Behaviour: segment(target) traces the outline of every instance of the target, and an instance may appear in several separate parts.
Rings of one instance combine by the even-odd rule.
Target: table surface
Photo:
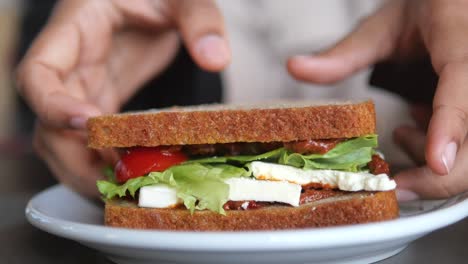
[[[54,236],[36,229],[27,222],[24,215],[24,209],[29,199],[36,193],[56,183],[44,165],[32,156],[26,156],[13,158],[0,156],[1,179],[0,192],[0,211],[2,215],[0,219],[0,263],[22,264],[27,263],[61,263],[111,263],[100,253],[74,242]],[[468,218],[467,218],[451,226],[434,232],[410,244],[408,248],[399,254],[378,263],[384,264],[395,263],[467,263],[468,257]]]

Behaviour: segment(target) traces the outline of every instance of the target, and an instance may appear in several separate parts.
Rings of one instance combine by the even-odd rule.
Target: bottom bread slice
[[[184,208],[172,209],[140,208],[133,202],[121,199],[114,199],[106,202],[105,211],[105,224],[109,226],[140,229],[180,230],[193,231],[226,231],[290,229],[319,227],[365,223],[394,219],[399,216],[399,210],[394,190],[385,192],[358,192],[324,199],[295,207],[283,205],[270,206],[258,209],[248,210],[236,210],[226,211],[226,215],[222,215],[209,211],[196,211],[192,214]]]

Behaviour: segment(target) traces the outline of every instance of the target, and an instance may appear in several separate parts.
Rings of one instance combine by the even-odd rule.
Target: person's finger
[[[98,194],[96,186],[96,180],[103,178],[102,170],[106,165],[98,154],[86,148],[86,138],[81,134],[75,131],[58,130],[45,127],[39,123],[36,127],[35,134],[35,149],[47,163],[58,180],[71,188],[88,197],[97,197]]]
[[[404,125],[399,127],[395,129],[393,134],[395,143],[403,149],[418,166],[425,164],[425,151],[424,153],[426,139],[425,132],[417,128],[409,126]]]
[[[100,107],[84,96],[76,96],[76,92],[73,87],[67,87],[66,82],[71,73],[80,74],[77,70],[80,66],[103,65],[110,50],[113,32],[127,23],[134,23],[136,17],[140,17],[140,20],[157,28],[159,20],[156,13],[149,4],[143,4],[143,0],[133,1],[133,5],[119,5],[113,1],[72,0],[59,2],[54,11],[48,23],[31,46],[17,70],[17,85],[18,89],[42,122],[52,127],[69,128],[83,128],[88,117],[102,114]],[[84,87],[86,81],[82,80]]]
[[[429,167],[435,172],[441,175],[449,174],[455,163],[455,159],[459,148],[464,142],[468,128],[468,103],[466,99],[468,95],[468,74],[468,59],[466,62],[456,63],[451,63],[447,65],[441,74],[433,103],[433,113],[428,130],[428,139],[426,153],[426,157]]]
[[[361,24],[350,34],[332,48],[316,55],[296,56],[289,59],[287,65],[288,69],[292,76],[299,80],[317,83],[331,83],[339,81],[366,67],[390,56],[396,45],[400,29],[400,20],[402,9],[402,1],[391,1],[376,13],[361,22]]]
[[[397,200],[400,202],[404,202],[417,200],[420,198],[418,194],[412,191],[406,189],[398,188],[397,186],[396,192]]]
[[[468,104],[465,99],[468,94],[467,89],[468,77],[466,73],[468,70],[468,50],[465,46],[460,44],[468,41],[468,36],[462,33],[468,24],[468,19],[456,10],[452,10],[450,17],[440,17],[432,23],[431,32],[425,35],[428,48],[434,68],[439,75],[439,81],[433,101],[433,113],[428,130],[428,139],[426,151],[426,157],[429,167],[436,173],[442,175],[448,174],[454,165],[456,155],[459,148],[463,143],[468,129]],[[441,6],[439,17],[445,7]]]
[[[446,198],[468,190],[468,177],[466,177],[468,170],[468,164],[463,161],[463,157],[468,157],[468,146],[465,144],[460,150],[454,166],[449,175],[442,177],[426,166],[415,168],[398,173],[395,177],[398,188],[409,190],[416,193],[423,198]]]
[[[439,76],[439,81],[433,101],[433,115],[428,130],[428,139],[426,151],[426,158],[429,166],[436,174],[447,175],[453,167],[457,151],[465,140],[468,126],[468,103],[465,99],[468,95],[468,49],[466,45],[468,38],[466,31],[468,24],[468,18],[465,13],[468,8],[468,1],[454,1],[449,4],[445,1],[430,1],[428,6],[430,16],[425,16],[420,24],[421,33],[430,56],[434,69]]]
[[[447,177],[441,177],[437,174],[433,173],[432,170],[425,166],[416,168],[401,172],[395,176],[398,188],[405,190],[408,190],[415,193],[419,197],[426,199],[436,199],[447,198],[462,192],[468,189],[468,182],[466,179],[465,175],[450,175]]]
[[[206,70],[213,71],[219,71],[226,67],[230,61],[231,55],[224,24],[223,17],[214,0],[199,0],[195,1],[189,0],[175,0],[171,2],[175,17],[175,22],[180,32],[185,44],[196,63]]]
[[[102,113],[97,107],[79,98],[70,95],[69,91],[65,88],[62,80],[65,76],[78,62],[80,38],[76,28],[71,25],[65,25],[61,27],[50,28],[48,32],[43,32],[28,53],[18,69],[17,74],[17,87],[26,100],[42,122],[54,127],[83,128],[87,118]]]

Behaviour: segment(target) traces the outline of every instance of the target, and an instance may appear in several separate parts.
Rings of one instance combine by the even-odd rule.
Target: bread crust
[[[187,209],[168,209],[140,208],[134,203],[122,200],[111,200],[106,202],[105,213],[105,224],[109,226],[140,229],[180,230],[191,231],[232,231],[289,229],[308,228],[354,224],[381,221],[393,219],[399,217],[399,210],[394,190],[385,192],[362,192],[352,193],[342,196],[329,198],[309,203],[298,207],[282,206],[275,206],[246,211],[240,210],[228,211],[226,216],[209,211],[196,211],[192,216]]]
[[[88,121],[88,146],[94,148],[145,146],[227,143],[238,142],[286,142],[298,140],[336,138],[350,138],[375,133],[376,128],[374,104],[370,101],[369,102],[320,105],[300,107],[257,108],[249,109],[220,107],[220,110],[194,110],[168,111],[111,115],[92,118]]]

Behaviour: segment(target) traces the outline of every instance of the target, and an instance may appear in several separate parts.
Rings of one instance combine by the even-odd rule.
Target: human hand
[[[468,156],[468,142],[464,142],[458,153],[454,168],[448,177],[442,177],[434,173],[425,163],[425,151],[426,133],[432,113],[432,108],[428,105],[422,105],[419,104],[410,106],[410,113],[416,124],[416,126],[403,125],[394,130],[394,142],[401,147],[409,156],[418,167],[403,171],[395,175],[395,179],[398,185],[399,190],[399,199],[403,201],[417,199],[418,197],[443,198],[468,190],[468,182],[466,179],[466,173],[468,169],[467,163],[462,161]]]
[[[425,155],[417,154],[420,163],[424,160],[428,165],[400,173],[397,178],[400,188],[409,189],[426,198],[444,198],[468,190],[468,169],[466,161],[468,157],[468,147],[465,142],[468,125],[468,103],[466,99],[468,95],[468,49],[466,45],[468,38],[466,31],[468,27],[468,1],[438,0],[424,1],[416,0],[390,0],[378,11],[364,20],[353,32],[332,48],[317,55],[292,57],[288,62],[288,69],[293,76],[301,80],[318,83],[332,83],[340,80],[379,61],[391,59],[402,60],[412,57],[429,55],[434,69],[440,78],[433,102],[432,112],[425,142],[423,135],[415,130],[396,130],[396,138],[406,149],[411,151],[425,149]]]
[[[49,22],[35,41],[18,68],[17,75],[18,90],[26,100],[38,117],[34,138],[34,146],[39,155],[43,158],[60,181],[87,196],[97,195],[95,180],[100,177],[104,163],[112,162],[116,157],[116,153],[108,150],[95,152],[87,149],[85,131],[87,118],[105,113],[115,113],[135,93],[142,84],[165,69],[174,57],[179,46],[179,34],[196,63],[206,70],[219,71],[229,63],[230,54],[222,16],[212,0],[189,1],[185,0],[136,0],[132,1],[120,0],[95,1],[91,0],[64,0],[59,2]]]

